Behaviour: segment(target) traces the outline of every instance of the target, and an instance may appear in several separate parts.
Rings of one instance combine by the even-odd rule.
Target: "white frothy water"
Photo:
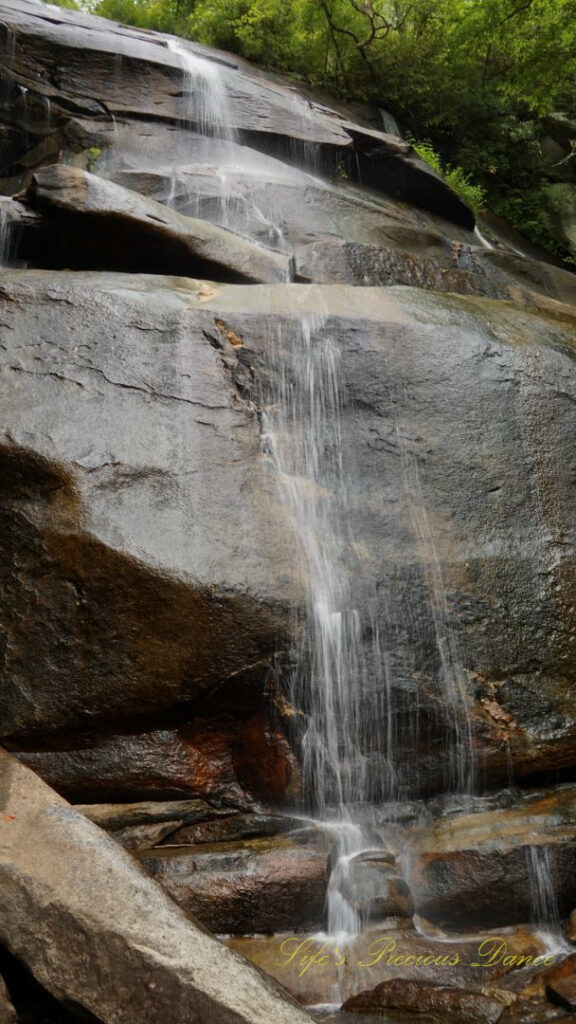
[[[217,136],[232,142],[236,141],[233,113],[223,75],[223,68],[216,62],[200,56],[176,39],[169,39],[168,44],[169,49],[179,56],[182,68],[183,98],[182,121],[192,123],[203,137]]]

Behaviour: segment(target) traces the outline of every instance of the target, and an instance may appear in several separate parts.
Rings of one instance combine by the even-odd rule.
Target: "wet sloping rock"
[[[26,180],[29,169],[54,160],[70,139],[70,121],[77,117],[108,125],[113,117],[183,122],[202,127],[202,106],[195,91],[183,85],[181,56],[168,47],[169,37],[122,27],[76,11],[54,12],[24,0],[4,0],[0,8],[5,56],[2,72],[5,81],[0,99],[1,118],[14,133],[7,159],[0,175]],[[256,70],[243,61],[185,42],[190,52],[218,62],[229,101],[223,114],[224,128],[232,129],[256,147],[293,159],[313,150],[336,166],[355,149],[350,168],[379,189],[431,209],[466,227],[474,226],[472,214],[444,182],[399,139],[349,122],[348,117],[312,101]],[[29,133],[22,132],[22,122],[29,111]],[[78,138],[75,151],[84,147]]]
[[[295,793],[297,774],[288,760],[281,729],[303,720],[273,694],[270,665],[294,640],[292,608],[302,609],[305,589],[296,527],[280,499],[274,467],[261,449],[257,410],[268,402],[278,366],[293,374],[303,322],[337,346],[344,398],[341,411],[344,461],[352,481],[350,502],[357,544],[351,553],[343,536],[338,556],[360,610],[373,583],[375,614],[394,666],[390,712],[399,741],[394,766],[401,795],[442,790],[448,777],[447,748],[454,725],[445,709],[434,605],[440,574],[446,598],[441,624],[452,631],[469,703],[480,782],[507,780],[511,761],[517,778],[571,769],[576,761],[574,575],[573,439],[576,402],[572,312],[550,298],[542,311],[499,301],[393,288],[210,285],[179,279],[22,271],[3,274],[0,393],[2,405],[2,616],[5,658],[0,728],[12,747],[76,801],[198,796]],[[378,778],[385,782],[389,768],[378,731],[364,739]],[[271,738],[262,701],[264,685],[278,712]],[[382,695],[375,692],[365,721],[380,716]],[[419,700],[419,734],[413,735],[413,700]],[[179,714],[159,725],[157,715]]]
[[[547,884],[552,888],[559,918],[566,916],[576,899],[576,877],[574,871],[576,860],[576,789],[569,786],[542,794],[536,794],[505,810],[473,814],[450,815],[423,829],[412,858],[409,879],[418,914],[444,929],[469,931],[478,928],[496,928],[505,924],[532,920],[538,916],[539,901],[547,896],[540,891]]]
[[[69,266],[85,269],[103,269],[171,274],[217,280],[269,282],[289,279],[289,257],[265,249],[208,222],[185,217],[156,202],[76,168],[54,165],[35,173],[24,198],[27,205],[44,214],[48,222],[41,244],[31,254],[36,264],[58,269]]]
[[[275,984],[223,946],[173,904],[155,883],[142,873],[130,856],[93,824],[58,797],[32,773],[2,751],[0,758],[1,833],[0,838],[0,939],[56,998],[93,1012],[98,1020],[130,1024],[136,1020],[152,1024],[221,1021],[225,1024],[270,1024],[304,1024],[309,1015],[294,1006]]]
[[[326,832],[315,831],[274,837],[180,846],[174,836],[169,845],[138,851],[138,857],[153,877],[161,883],[176,902],[214,932],[221,934],[242,934],[258,932],[278,932],[309,928],[317,929],[324,924],[326,891],[328,886],[331,839]]]

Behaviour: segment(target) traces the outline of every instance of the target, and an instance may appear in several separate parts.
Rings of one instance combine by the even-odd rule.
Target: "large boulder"
[[[0,764],[0,941],[30,969],[39,982],[61,1001],[86,1011],[107,1024],[131,1024],[136,1020],[150,1024],[177,1024],[196,1020],[201,1024],[270,1024],[303,1024],[310,1019],[277,985],[216,940],[176,906],[119,845],[50,790],[32,772],[1,751]]]
[[[180,279],[20,271],[2,277],[3,534],[2,580],[5,659],[1,735],[74,799],[100,800],[224,794],[297,792],[297,777],[285,750],[281,727],[301,722],[274,682],[295,636],[294,607],[304,614],[306,571],[299,556],[299,523],[283,505],[273,464],[262,452],[257,411],[274,400],[278,369],[295,376],[305,326],[335,344],[341,362],[343,463],[351,482],[347,514],[354,525],[354,552],[345,535],[335,535],[335,556],[349,576],[351,598],[363,621],[378,623],[392,671],[390,706],[397,746],[384,750],[381,731],[368,730],[362,741],[383,787],[393,766],[400,794],[443,789],[450,776],[450,738],[457,723],[446,699],[441,637],[449,631],[452,656],[470,712],[477,779],[494,784],[507,779],[511,762],[518,779],[570,768],[576,759],[574,578],[573,539],[573,313],[550,298],[541,309],[474,297],[441,296],[411,289],[208,285]],[[364,721],[380,716],[384,695],[376,685],[365,693]],[[142,759],[142,744],[171,742],[177,758]],[[267,678],[268,708],[277,708],[273,734],[267,730],[262,693]],[[337,496],[320,489],[316,500],[332,502],[335,521],[342,515]],[[419,732],[413,735],[412,704],[418,697]],[[376,662],[367,675],[379,679]]]

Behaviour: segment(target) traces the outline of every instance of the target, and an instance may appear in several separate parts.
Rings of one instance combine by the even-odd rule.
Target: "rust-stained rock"
[[[298,763],[281,729],[272,727],[264,711],[250,710],[248,700],[244,710],[233,713],[223,697],[210,714],[198,714],[191,724],[179,728],[171,727],[142,732],[93,734],[79,733],[56,742],[60,749],[28,750],[17,755],[64,796],[76,802],[87,800],[145,800],[180,799],[187,796],[221,800],[240,808],[251,807],[256,797],[281,804],[298,798],[301,780]]]

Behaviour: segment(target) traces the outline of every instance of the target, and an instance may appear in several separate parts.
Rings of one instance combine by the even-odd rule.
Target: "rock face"
[[[205,221],[184,217],[160,204],[76,168],[54,165],[35,173],[24,197],[27,207],[43,213],[45,223],[33,231],[31,241],[25,239],[19,250],[25,256],[29,254],[36,265],[59,269],[70,264],[80,269],[103,269],[152,272],[217,280],[270,282],[290,279],[289,257],[263,248]]]
[[[198,843],[190,847],[173,845],[179,843],[176,836],[171,837],[169,845],[138,852],[141,861],[154,878],[158,880],[179,905],[192,914],[213,932],[220,934],[243,934],[257,932],[287,932],[308,928],[316,930],[323,926],[325,917],[325,899],[329,875],[330,837],[325,834],[300,836],[294,832],[286,837],[262,838],[212,844]]]
[[[182,102],[182,56],[168,45],[169,37],[130,30],[78,12],[49,11],[25,0],[15,3],[5,0],[0,10],[5,53],[2,113],[11,129],[10,143],[1,173],[5,178],[23,181],[29,169],[43,162],[53,162],[62,148],[89,149],[110,127],[112,118],[125,121],[158,119],[202,129],[204,117],[199,91],[192,88]],[[393,136],[348,122],[347,117],[302,97],[235,58],[189,44],[182,44],[183,50],[219,62],[230,102],[220,116],[223,130],[231,130],[257,149],[295,156],[311,149],[334,166],[354,152],[349,167],[359,169],[363,181],[434,211],[470,228],[474,220],[466,207],[433,171],[412,152],[409,146]],[[59,70],[55,78],[51,73],[55,60]],[[24,118],[27,122],[28,136],[22,131]]]
[[[309,1019],[274,983],[224,947],[176,907],[117,844],[55,794],[32,773],[2,751],[0,758],[1,835],[0,840],[0,941],[29,967],[40,982],[60,999],[96,1015],[97,1020],[119,1022],[181,1022],[195,1020],[207,1024],[215,1020],[231,1024],[277,1021],[281,1024],[302,1024]]]
[[[16,1014],[8,993],[4,982],[0,976],[0,1024],[16,1024]]]
[[[440,818],[414,838],[409,879],[418,914],[423,918],[448,931],[460,930],[468,932],[480,928],[495,928],[512,923],[538,919],[542,913],[549,915],[543,923],[551,929],[558,928],[560,919],[566,917],[576,900],[575,858],[576,790],[569,786],[555,791],[535,795],[508,809]]]
[[[344,457],[355,485],[351,505],[361,569],[349,563],[358,602],[374,587],[383,597],[377,611],[395,666],[393,706],[397,735],[419,745],[419,759],[407,758],[398,744],[396,769],[403,791],[442,789],[447,779],[446,748],[435,621],[430,608],[440,572],[447,600],[444,616],[457,644],[469,691],[478,776],[493,783],[506,778],[511,757],[517,778],[571,767],[575,758],[573,578],[572,411],[574,396],[572,315],[566,306],[535,296],[543,311],[472,297],[439,296],[415,290],[206,285],[183,279],[14,271],[2,279],[3,534],[4,643],[9,671],[4,676],[2,735],[73,799],[135,799],[246,791],[273,798],[297,792],[298,775],[280,732],[267,730],[262,690],[268,672],[268,708],[275,706],[280,727],[285,713],[268,668],[293,635],[292,608],[304,605],[297,530],[280,502],[273,466],[261,451],[257,410],[271,392],[275,365],[291,370],[291,347],[307,317],[323,316],[322,328],[339,346],[344,394]],[[420,735],[410,734],[410,707],[419,691]],[[169,717],[178,707],[194,717],[175,729]],[[268,751],[261,765],[253,762],[253,742]]]

